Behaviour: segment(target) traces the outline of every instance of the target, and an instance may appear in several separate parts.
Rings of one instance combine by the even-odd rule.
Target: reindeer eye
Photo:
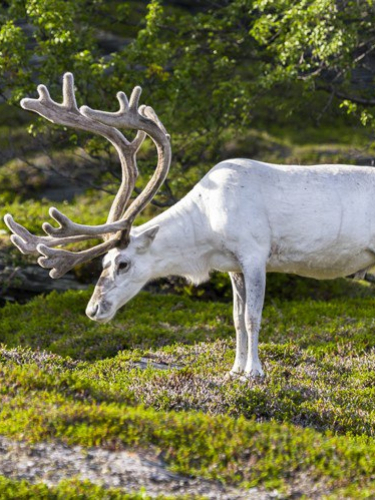
[[[130,264],[131,263],[123,261],[125,262],[120,262],[118,266],[118,271],[120,272],[124,272],[128,270],[130,266]]]

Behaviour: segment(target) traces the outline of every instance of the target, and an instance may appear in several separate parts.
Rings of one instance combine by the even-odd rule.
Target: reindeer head
[[[153,109],[148,106],[137,107],[142,88],[135,86],[129,101],[124,93],[120,92],[116,95],[120,105],[119,112],[111,113],[91,109],[87,106],[77,107],[75,96],[73,74],[65,73],[63,80],[63,103],[59,104],[50,98],[47,88],[41,84],[38,88],[39,99],[22,99],[21,107],[36,112],[54,123],[78,128],[101,135],[111,142],[119,155],[122,171],[122,181],[118,192],[112,204],[106,223],[98,226],[87,226],[73,222],[55,208],[49,209],[50,216],[59,224],[56,228],[45,222],[42,227],[47,236],[35,236],[17,222],[8,213],[3,219],[12,233],[11,240],[23,254],[41,254],[37,262],[44,268],[49,269],[51,278],[59,278],[78,264],[86,262],[98,256],[105,254],[103,271],[87,309],[87,313],[90,318],[100,321],[111,319],[119,307],[133,297],[148,280],[146,252],[147,242],[149,247],[156,234],[155,228],[146,235],[131,236],[131,226],[136,216],[152,199],[163,182],[169,170],[171,153],[169,136]],[[150,136],[157,148],[158,162],[154,174],[140,195],[127,207],[138,176],[136,155],[146,135]],[[58,247],[102,236],[104,242],[87,250],[77,251],[64,250]],[[118,131],[120,127],[137,130],[137,134],[134,140],[130,142]],[[141,248],[141,241],[145,242],[143,252]]]
[[[103,258],[103,270],[97,283],[93,294],[86,309],[87,316],[94,320],[101,322],[108,322],[113,318],[118,309],[134,297],[153,276],[154,266],[154,260],[151,247],[159,228],[158,225],[145,230],[139,234],[131,234],[129,242],[125,248],[117,247],[109,251]]]

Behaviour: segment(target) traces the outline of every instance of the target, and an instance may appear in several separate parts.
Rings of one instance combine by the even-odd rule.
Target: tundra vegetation
[[[268,377],[243,383],[224,380],[234,358],[234,338],[229,287],[225,278],[216,274],[210,283],[197,290],[181,282],[166,281],[139,295],[107,325],[96,325],[83,315],[91,290],[39,296],[23,304],[10,302],[0,310],[0,434],[29,441],[56,439],[70,444],[151,450],[161,456],[172,470],[243,487],[276,488],[284,497],[373,498],[375,494],[375,363],[374,292],[370,283],[345,280],[326,282],[269,276],[259,347]],[[220,1],[202,6],[200,2],[95,2],[47,0],[7,1],[0,6],[0,91],[6,101],[1,106],[1,136],[0,200],[3,213],[10,212],[32,231],[37,231],[51,204],[47,174],[53,169],[79,186],[68,206],[60,197],[54,204],[71,218],[87,223],[101,223],[109,208],[119,172],[115,157],[100,139],[57,128],[47,131],[45,123],[17,110],[19,98],[33,95],[36,81],[47,84],[58,96],[61,74],[70,69],[76,75],[78,95],[91,106],[111,109],[116,90],[141,84],[172,135],[174,158],[168,182],[154,205],[136,221],[145,220],[180,198],[217,160],[235,156],[290,163],[373,163],[373,3],[344,1]],[[73,480],[52,488],[0,477],[0,498],[148,498],[144,492],[128,494]],[[9,247],[9,235],[2,234],[0,242],[2,264],[24,266],[27,260]],[[146,145],[142,153],[140,189],[154,165],[152,148]],[[75,269],[76,277],[89,282],[99,267]],[[11,281],[1,284],[3,297],[12,285]]]

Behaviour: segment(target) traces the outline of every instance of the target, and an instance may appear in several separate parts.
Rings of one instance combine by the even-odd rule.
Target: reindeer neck
[[[157,225],[160,228],[150,250],[154,261],[154,278],[172,275],[185,277],[195,284],[208,280],[210,268],[210,256],[212,249],[209,226],[206,219],[191,197],[186,197],[168,210],[138,228],[139,232]]]

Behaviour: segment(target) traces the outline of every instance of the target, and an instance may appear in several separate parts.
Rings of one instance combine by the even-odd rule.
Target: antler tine
[[[138,108],[139,101],[142,91],[142,87],[138,86],[133,89],[129,102],[126,95],[123,91],[118,92],[116,96],[119,102],[119,109],[118,113],[121,114],[129,112],[129,111],[136,112]],[[135,152],[137,152],[145,139],[147,134],[142,130],[138,130],[135,139],[130,143],[133,145]],[[144,105],[139,108],[139,112],[145,106]]]
[[[46,234],[52,237],[66,237],[76,235],[81,235],[90,236],[95,238],[99,235],[103,235],[120,231],[126,229],[127,225],[126,221],[118,221],[111,224],[106,223],[101,225],[91,226],[75,223],[53,206],[49,210],[49,214],[60,226],[56,228],[47,223],[43,223],[42,228]]]
[[[73,74],[68,72],[64,74],[63,79],[63,106],[71,110],[79,112],[76,101],[75,93],[74,88],[74,78]]]
[[[58,246],[64,244],[74,243],[88,239],[90,237],[81,234],[73,236],[58,238],[59,237],[43,236],[36,236],[31,233],[21,225],[14,221],[13,217],[9,214],[4,215],[4,221],[12,233],[11,238],[12,243],[24,254],[38,254],[37,247],[40,243],[50,247],[53,246]]]
[[[139,99],[141,95],[142,91],[142,89],[140,86],[136,86],[133,90],[130,97],[129,106],[130,110],[134,110],[135,111],[138,109]]]
[[[48,89],[45,85],[40,85],[37,87],[38,95],[39,93],[39,98],[38,100],[43,103],[49,102],[51,101],[52,102]],[[22,105],[22,101],[25,103],[29,102],[27,101],[32,101],[32,99],[27,99],[27,98],[21,101],[21,105]]]
[[[78,252],[73,252],[60,249],[55,249],[43,244],[37,245],[37,250],[41,256],[37,259],[40,266],[46,269],[50,269],[49,276],[55,280],[61,277],[77,265],[91,260],[106,253],[117,245],[118,241],[118,238],[113,238],[93,247],[89,249]]]
[[[123,91],[121,91],[117,93],[116,96],[119,102],[120,109],[118,110],[121,112],[125,112],[129,110],[129,102],[126,95]]]
[[[129,102],[126,95],[124,92],[118,92],[116,96],[119,102],[119,110],[115,112],[110,112],[92,109],[85,105],[80,107],[80,111],[83,116],[93,119],[100,123],[113,127],[122,127],[126,129],[135,129],[146,132],[151,137],[151,129],[154,123],[152,119],[149,119],[142,114],[142,110],[147,107],[143,105],[138,109],[139,99],[142,91],[141,87],[138,86],[133,89]]]

